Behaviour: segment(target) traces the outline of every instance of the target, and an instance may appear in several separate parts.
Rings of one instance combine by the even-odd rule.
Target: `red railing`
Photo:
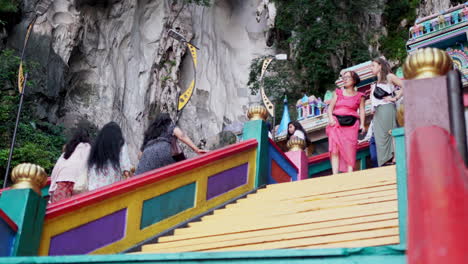
[[[408,173],[408,263],[425,263],[429,264],[442,263],[468,263],[468,244],[465,240],[468,233],[468,170],[465,166],[461,156],[457,149],[454,138],[444,129],[434,126],[416,128],[411,134],[407,148],[409,152]]]

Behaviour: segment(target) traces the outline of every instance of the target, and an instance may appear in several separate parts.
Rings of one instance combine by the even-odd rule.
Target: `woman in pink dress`
[[[326,129],[329,141],[329,149],[333,174],[337,174],[339,171],[344,172],[352,172],[355,164],[357,147],[358,132],[365,133],[365,108],[364,94],[360,92],[355,91],[355,87],[360,81],[358,74],[353,71],[349,71],[344,73],[342,78],[344,82],[344,89],[337,89],[330,103],[328,111],[329,124]],[[359,108],[359,115],[357,111]]]

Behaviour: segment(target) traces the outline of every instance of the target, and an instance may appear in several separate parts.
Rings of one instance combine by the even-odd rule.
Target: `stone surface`
[[[449,0],[422,0],[418,9],[417,10],[417,17],[420,18],[433,14],[438,13],[452,6],[451,1]]]

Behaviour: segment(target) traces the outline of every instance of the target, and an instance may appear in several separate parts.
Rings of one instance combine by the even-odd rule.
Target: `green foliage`
[[[380,41],[382,45],[382,52],[388,59],[397,60],[402,63],[407,56],[406,47],[406,43],[409,37],[409,28],[414,24],[416,17],[416,9],[421,1],[415,0],[398,0],[396,1],[392,1],[385,6],[383,17],[384,22],[386,25],[388,32],[387,36],[383,36]],[[402,25],[402,20],[406,20],[406,25]]]
[[[19,5],[20,1],[16,0],[0,0],[0,12],[17,12],[18,10]]]
[[[289,50],[291,60],[284,62],[274,62],[268,69],[269,74],[264,78],[264,86],[267,94],[280,109],[276,112],[276,117],[281,118],[282,104],[282,99],[286,93],[290,100],[289,103],[293,109],[296,100],[302,97],[301,91],[305,91],[309,95],[314,95],[321,98],[327,89],[334,86],[334,82],[337,78],[340,70],[370,59],[371,55],[367,48],[369,36],[363,35],[358,26],[361,17],[367,12],[378,7],[374,0],[347,0],[343,1],[317,0],[276,0],[278,13],[276,19],[277,40],[276,45],[277,49]],[[248,86],[254,94],[258,91],[260,84],[258,80],[260,75],[262,58],[252,60]]]
[[[33,107],[31,102],[26,95],[18,128],[17,138],[11,166],[12,168],[20,163],[27,162],[33,163],[41,165],[49,174],[57,158],[60,156],[65,139],[62,127],[56,126],[46,122],[39,121],[33,114]],[[18,109],[19,99],[19,94],[16,88],[17,80],[17,71],[19,63],[19,57],[15,55],[12,50],[5,50],[0,53],[0,95],[0,172],[3,177],[6,167]],[[28,88],[33,89],[34,82],[28,82]],[[32,69],[33,66],[26,64],[25,70]]]

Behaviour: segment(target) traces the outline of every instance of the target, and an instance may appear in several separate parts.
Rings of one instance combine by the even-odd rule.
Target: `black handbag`
[[[394,96],[394,93],[389,93],[380,87],[379,86],[376,86],[375,90],[374,88],[374,97],[380,100],[381,100],[386,97],[389,96]]]
[[[353,126],[357,120],[357,117],[353,116],[346,116],[338,115],[334,115],[337,119],[338,121],[341,126]]]
[[[185,160],[186,158],[183,152],[180,153],[172,156],[172,157],[176,162]]]
[[[186,159],[184,153],[178,144],[177,139],[174,135],[171,140],[171,151],[172,157],[176,162],[181,161]]]

